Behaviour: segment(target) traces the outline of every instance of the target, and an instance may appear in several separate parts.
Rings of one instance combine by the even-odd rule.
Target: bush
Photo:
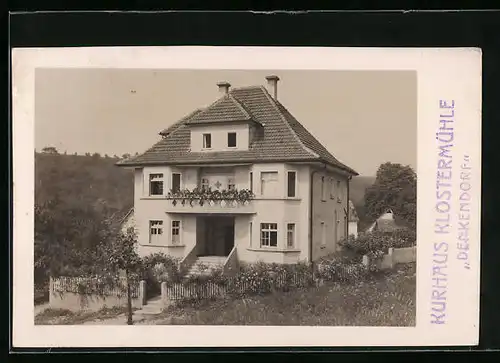
[[[349,282],[355,282],[365,278],[368,272],[365,266],[360,262],[355,262],[340,258],[327,258],[329,259],[324,259],[319,262],[316,269],[316,276],[319,278],[327,281],[340,282],[344,283]]]
[[[380,252],[386,253],[389,248],[401,248],[414,246],[416,241],[416,235],[415,231],[408,229],[401,229],[390,233],[380,232],[376,232],[361,234],[359,234],[357,238],[350,236],[346,239],[341,240],[338,244],[354,252],[359,255],[376,255],[382,253]]]
[[[184,274],[180,267],[180,260],[174,257],[161,253],[157,253],[146,256],[142,260],[141,273],[142,279],[146,281],[147,296],[153,296],[161,293],[161,282],[166,282],[171,283],[180,282]]]

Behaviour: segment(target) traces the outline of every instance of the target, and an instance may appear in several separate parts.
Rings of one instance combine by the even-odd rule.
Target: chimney
[[[277,100],[277,84],[279,80],[280,80],[278,76],[274,75],[269,75],[271,76],[267,76],[266,79],[268,83],[268,90],[275,100]]]
[[[218,82],[217,85],[219,89],[219,91],[221,95],[225,95],[228,94],[230,86],[231,86],[228,82],[224,81],[220,82]]]

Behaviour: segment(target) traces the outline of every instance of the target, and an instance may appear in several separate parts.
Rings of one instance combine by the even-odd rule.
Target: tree
[[[57,277],[62,275],[73,276],[85,275],[91,273],[97,253],[96,248],[109,238],[107,226],[101,213],[91,206],[61,201],[57,194],[51,200],[35,205],[35,239],[34,243],[35,271],[35,283],[44,280],[51,276]]]
[[[122,231],[116,234],[116,237],[105,243],[101,244],[99,250],[101,258],[99,265],[101,269],[98,274],[105,277],[112,277],[106,281],[113,281],[123,287],[121,281],[116,281],[116,277],[124,273],[125,281],[125,291],[127,298],[127,324],[132,326],[133,322],[132,299],[131,292],[132,286],[139,283],[139,273],[142,265],[142,261],[136,251],[137,239],[133,226],[124,232]]]
[[[131,155],[128,153],[126,153],[122,155],[122,159],[126,159],[130,158]]]
[[[388,209],[393,211],[397,220],[402,223],[410,227],[415,228],[416,224],[416,187],[417,183],[416,174],[411,167],[395,163],[386,162],[379,167],[374,184],[366,189],[364,200],[365,209],[367,217],[373,221]]]
[[[58,150],[54,147],[51,147],[47,146],[42,149],[42,153],[51,154],[58,154]]]

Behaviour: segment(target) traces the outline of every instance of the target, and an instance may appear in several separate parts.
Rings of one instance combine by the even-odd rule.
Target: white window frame
[[[149,173],[148,184],[149,196],[163,196],[165,192],[165,181],[164,174],[162,173]],[[161,188],[162,192],[159,194],[152,194],[152,183],[161,183]],[[156,176],[156,179],[152,179],[155,178]]]
[[[182,225],[182,221],[179,219],[172,219],[170,223],[170,245],[174,246],[181,245],[182,243],[181,238],[182,240],[182,229],[181,231]],[[174,230],[177,231],[177,241],[174,241]],[[176,224],[175,226],[173,225]]]
[[[237,132],[228,132],[227,135],[227,146],[229,149],[233,149],[237,148],[238,143],[237,140]],[[235,144],[234,146],[230,146],[229,143],[229,136],[230,134],[234,134],[235,138]]]
[[[292,249],[296,248],[296,232],[297,230],[296,223],[286,223],[286,248],[288,249]],[[290,241],[290,233],[291,235],[291,244],[289,243]],[[292,227],[292,229],[289,228]]]
[[[278,224],[276,223],[268,222],[264,222],[260,224],[260,246],[261,248],[265,248],[276,249],[278,246]],[[271,246],[271,237],[272,233],[276,233],[276,246]],[[267,240],[268,244],[265,243]]]
[[[325,176],[321,176],[321,201],[325,202],[326,200],[326,192],[325,181],[326,177]]]
[[[178,172],[172,172],[171,175],[171,186],[170,186],[173,191],[173,186],[174,175],[179,175],[179,190],[182,190],[182,173]]]
[[[320,244],[321,248],[327,247],[326,246],[326,223],[323,221],[320,222],[321,230],[321,240]]]
[[[210,183],[209,184],[209,179],[207,178],[201,178],[200,185],[201,189],[204,190],[208,190]]]
[[[249,222],[249,245],[250,249],[252,247],[253,227],[253,222]]]
[[[162,244],[163,236],[163,220],[150,220],[149,223],[149,244],[154,245],[160,245]]]
[[[227,190],[236,190],[236,185],[235,178],[233,177],[228,177],[227,182]]]
[[[296,170],[287,170],[286,175],[286,191],[285,191],[287,199],[288,198],[297,198],[297,175],[298,175]],[[289,196],[289,175],[290,173],[294,173],[294,185],[293,196]]]
[[[274,198],[280,196],[278,195],[264,195],[263,190],[264,192],[263,184],[264,186],[264,181],[263,176],[266,174],[275,174],[276,176],[276,182],[278,185],[279,181],[279,171],[275,170],[265,170],[260,172],[260,195],[264,197],[269,197]]]
[[[203,133],[202,136],[202,148],[208,150],[208,149],[212,149],[212,134],[210,133]],[[207,146],[207,139],[209,139],[209,146]]]
[[[330,178],[330,199],[335,199],[335,192],[336,188],[335,187],[335,183],[336,183],[334,178]]]

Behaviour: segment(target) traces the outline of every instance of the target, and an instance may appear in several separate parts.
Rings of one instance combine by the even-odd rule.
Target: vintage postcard
[[[13,115],[13,347],[312,347],[477,345],[479,329],[481,137],[481,53],[480,49],[378,48],[121,47],[87,48],[13,49]]]

